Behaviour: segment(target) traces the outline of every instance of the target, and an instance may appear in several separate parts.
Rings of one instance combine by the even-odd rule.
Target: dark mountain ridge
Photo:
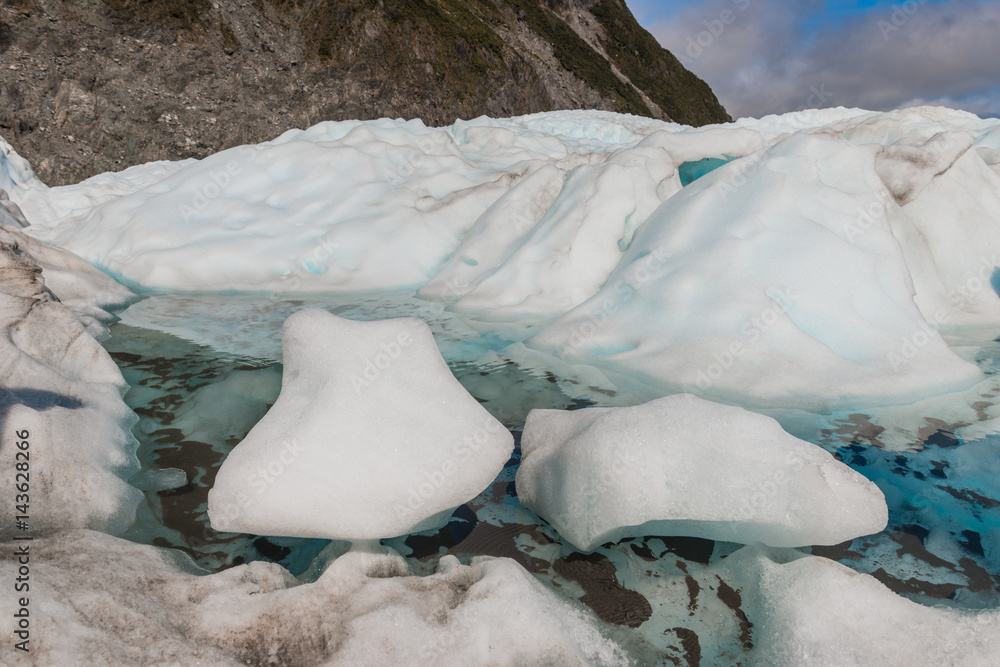
[[[269,139],[291,127],[305,127],[320,121],[388,117],[420,118],[429,125],[446,125],[458,118],[509,116],[558,109],[604,109],[698,125],[730,119],[708,86],[687,70],[636,22],[623,0],[11,0],[0,6],[0,134],[30,160],[43,180],[56,185],[151,160],[200,157],[231,146]]]

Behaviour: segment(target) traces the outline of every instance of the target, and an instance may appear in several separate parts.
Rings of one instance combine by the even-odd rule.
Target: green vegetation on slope
[[[519,8],[529,27],[552,45],[555,56],[563,67],[588,84],[604,96],[614,99],[616,111],[651,117],[651,112],[635,90],[616,76],[607,60],[598,53],[567,24],[538,0],[509,0],[510,4]]]
[[[372,81],[383,80],[382,95],[394,90],[405,96],[422,90],[448,107],[475,114],[502,86],[539,80],[530,62],[500,36],[504,24],[516,19],[549,44],[560,66],[577,77],[623,113],[653,116],[643,94],[674,121],[696,126],[730,119],[707,84],[690,72],[638,24],[622,0],[601,0],[589,10],[605,31],[600,43],[609,59],[596,50],[556,13],[566,0],[252,0],[261,11],[268,4],[278,11],[283,27],[295,26],[303,39],[308,58],[317,60],[338,72],[353,72]],[[211,0],[102,0],[115,16],[130,21],[151,21],[173,30],[205,31],[213,25]],[[217,20],[222,44],[231,54],[241,43],[224,19]],[[624,82],[613,70],[617,68],[628,80]]]
[[[456,117],[472,117],[502,107],[510,114],[538,111],[538,104],[525,104],[524,99],[541,91],[537,75],[521,55],[501,38],[494,26],[504,21],[495,3],[488,0],[269,0],[287,20],[297,25],[309,56],[322,62],[334,76],[347,76],[369,82],[387,99],[435,100],[444,112],[443,116],[422,115],[427,122],[451,122]],[[518,90],[526,92],[518,98]]]
[[[474,74],[482,76],[493,70],[505,57],[506,46],[493,29],[486,24],[481,15],[500,21],[499,13],[493,4],[458,0],[384,0],[380,3],[375,0],[324,0],[306,5],[296,0],[269,0],[277,9],[295,14],[310,54],[325,61],[342,61],[341,54],[359,42],[358,31],[364,30],[367,24],[380,31],[387,30],[386,42],[390,42],[408,35],[417,37],[432,50],[428,62],[444,67],[449,58],[458,58]]]
[[[642,28],[619,0],[603,0],[591,11],[605,30],[608,39],[603,45],[609,56],[614,59],[621,71],[672,119],[677,122],[697,126],[712,123],[730,121],[729,117],[707,84],[682,66],[675,56],[661,46],[651,34]]]

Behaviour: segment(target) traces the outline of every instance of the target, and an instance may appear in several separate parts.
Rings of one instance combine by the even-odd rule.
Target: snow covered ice
[[[562,536],[586,552],[603,543],[647,535],[683,535],[723,541],[788,546],[834,544],[884,529],[888,513],[882,493],[875,485],[816,446],[785,433],[774,419],[736,407],[719,405],[682,393],[630,408],[591,408],[577,411],[535,410],[527,417],[522,442],[523,459],[517,474],[518,496],[525,505],[550,522]]]
[[[513,667],[533,662],[539,655],[557,665],[629,665],[622,648],[602,631],[592,614],[560,599],[510,559],[482,559],[464,566],[453,557],[442,558],[435,574],[412,577],[398,554],[354,552],[338,557],[316,582],[300,582],[275,563],[256,562],[209,575],[175,552],[136,544],[91,531],[69,531],[36,543],[35,636],[46,638],[31,650],[36,664],[76,664],[84,655],[89,664],[188,664],[237,665],[253,664],[324,665],[434,664],[449,665],[493,664]],[[0,562],[0,572],[7,578],[17,567],[6,549]],[[0,620],[0,630],[9,637],[14,621],[9,613]]]
[[[290,316],[283,328],[284,373],[280,396],[272,408],[225,460],[209,496],[209,513],[215,530],[269,535],[361,540],[372,540],[439,528],[446,524],[454,508],[475,497],[497,476],[513,450],[513,436],[457,382],[440,355],[427,325],[413,317],[361,323],[347,320],[318,309],[307,309]]]
[[[141,494],[125,481],[139,471],[135,438],[128,432],[136,417],[122,400],[124,380],[116,364],[93,336],[105,335],[112,316],[103,308],[121,307],[134,295],[79,258],[25,236],[17,229],[2,225],[0,229],[0,328],[0,367],[3,373],[0,389],[0,425],[3,445],[0,458],[6,470],[14,471],[26,459],[13,443],[28,440],[33,458],[34,493],[29,495],[37,517],[33,527],[38,532],[87,527],[121,534],[132,523]],[[17,481],[12,473],[0,479],[0,488],[12,502],[18,496]],[[0,525],[0,536],[11,537],[15,524],[12,518]]]
[[[908,261],[894,230],[903,228],[911,247],[925,238],[891,198],[877,173],[872,149],[823,135],[795,135],[752,157],[733,161],[698,180],[664,203],[636,234],[629,249],[598,293],[535,335],[527,343],[573,362],[586,362],[666,391],[682,391],[765,407],[834,408],[853,404],[908,403],[924,395],[964,389],[983,377],[978,369],[951,352],[933,325],[937,320],[914,304],[913,284],[937,278],[933,262]],[[975,222],[951,217],[955,229],[969,229]],[[912,252],[931,253],[925,241]],[[919,342],[920,354],[910,354]]]
[[[885,113],[843,109],[814,110],[699,128],[601,112],[558,112],[506,119],[480,118],[438,128],[403,120],[328,122],[198,160],[153,163],[51,189],[0,139],[0,283],[3,287],[3,460],[9,469],[11,428],[37,432],[38,616],[41,656],[63,664],[86,652],[98,661],[381,663],[526,664],[545,654],[559,664],[783,664],[996,662],[1000,501],[996,480],[1000,395],[1000,121],[927,106]],[[116,310],[137,298],[113,277],[142,297],[108,332]],[[15,565],[6,549],[0,567],[6,578]]]
[[[568,363],[593,365],[647,399],[678,391],[760,407],[840,408],[856,404],[899,404],[974,386],[983,374],[948,348],[938,332],[993,323],[1000,313],[990,280],[1000,261],[996,211],[1000,180],[979,151],[995,149],[995,124],[963,113],[931,108],[881,114],[848,110],[815,111],[698,129],[607,114],[568,112],[504,120],[480,119],[432,129],[417,121],[327,122],[256,146],[235,148],[199,161],[145,165],[64,188],[45,188],[14,155],[7,157],[9,197],[33,220],[28,233],[81,255],[116,276],[146,288],[194,291],[354,292],[360,290],[408,289]],[[729,162],[682,189],[678,168],[705,158],[725,158]]]
[[[755,619],[756,646],[752,655],[752,664],[786,666],[807,664],[820,666],[859,665],[933,665],[948,664],[985,665],[1000,662],[1000,613],[996,610],[969,612],[923,606],[896,595],[871,576],[857,573],[829,559],[748,548],[730,557],[724,568],[732,572],[748,600],[747,613]]]

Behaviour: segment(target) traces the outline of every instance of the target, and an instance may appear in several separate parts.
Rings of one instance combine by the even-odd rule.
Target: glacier
[[[374,664],[383,661],[522,664],[546,653],[558,664],[837,664],[996,663],[1000,599],[1000,491],[996,486],[1000,348],[1000,121],[936,107],[881,112],[852,109],[813,110],[698,128],[603,112],[557,112],[429,127],[417,120],[327,122],[197,160],[151,163],[52,189],[0,138],[0,274],[6,342],[1,346],[3,462],[13,466],[12,432],[32,431],[37,574],[39,659],[65,663],[86,652],[97,661],[247,663]],[[666,529],[628,503],[638,479],[692,483],[708,511],[739,500],[752,471],[772,477],[782,468],[766,453],[779,442],[805,448],[817,464],[788,471],[787,502],[767,506],[797,534],[778,539],[747,516],[727,516],[724,532]],[[502,426],[497,445],[421,515],[397,522],[398,495],[448,462],[448,428],[462,429],[473,413]],[[284,476],[249,522],[214,525],[219,500],[252,490],[249,476],[297,429],[317,445],[306,476]],[[422,332],[418,380],[373,384],[370,404],[350,402],[352,365],[363,364],[408,321]],[[599,438],[560,439],[541,423],[597,423],[619,420]],[[634,416],[662,401],[688,401],[683,428]],[[315,318],[327,322],[296,345],[282,347],[282,330]],[[573,527],[617,507],[624,513],[586,537]],[[386,442],[404,437],[419,443],[405,464]],[[564,520],[550,508],[578,496],[590,503]],[[626,454],[627,472],[606,489],[606,468]],[[666,462],[669,441],[703,467],[684,471],[684,457]],[[18,567],[8,548],[0,560],[6,578]],[[445,384],[456,398],[428,407]],[[728,464],[735,480],[713,493]],[[750,437],[764,419],[769,436]],[[845,488],[866,500],[844,501]]]
[[[46,188],[15,157],[7,157],[7,192],[32,223],[31,235],[78,254],[124,282],[147,290],[320,293],[409,290],[570,365],[587,362],[648,399],[679,391],[766,408],[838,409],[857,403],[895,405],[970,388],[983,374],[951,351],[940,334],[991,323],[1000,313],[990,279],[1000,263],[996,208],[1000,179],[979,152],[995,144],[995,124],[961,112],[926,108],[879,114],[848,110],[821,110],[697,129],[606,114],[570,112],[503,120],[482,118],[433,129],[417,121],[328,122],[257,145],[232,148],[200,161],[145,165],[60,188]],[[727,163],[683,188],[678,169],[687,163],[726,156]]]
[[[8,471],[23,470],[30,461],[13,443],[24,440],[30,441],[35,460],[33,488],[47,491],[29,494],[37,518],[33,527],[42,534],[73,528],[90,528],[116,534],[124,533],[133,521],[142,495],[127,481],[141,470],[136,454],[137,442],[130,431],[137,418],[122,399],[126,387],[120,370],[95,338],[107,335],[113,315],[109,312],[134,300],[133,294],[76,256],[41,243],[6,225],[0,228],[0,325],[5,333],[0,339],[2,378],[0,389],[0,427],[3,437],[0,460]],[[17,477],[6,475],[0,484],[13,506],[27,501]],[[0,537],[9,539],[16,535],[14,515],[0,527]]]
[[[54,638],[32,648],[34,664],[75,664],[84,656],[90,664],[191,664],[193,660],[214,665],[279,664],[466,664],[522,665],[543,654],[559,665],[630,665],[622,648],[585,613],[549,591],[509,559],[485,560],[464,566],[453,557],[442,559],[435,574],[412,576],[398,554],[354,552],[338,557],[316,581],[301,582],[275,563],[256,562],[211,575],[166,550],[133,543],[94,531],[72,530],[39,541],[35,569],[40,583],[34,594],[37,636]],[[16,624],[11,615],[4,615],[0,629],[9,636]],[[5,577],[17,569],[14,561],[2,560],[0,570]],[[330,646],[338,658],[330,661]]]

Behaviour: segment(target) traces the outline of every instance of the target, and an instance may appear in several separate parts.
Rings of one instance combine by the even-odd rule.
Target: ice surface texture
[[[648,535],[679,535],[742,543],[758,542],[785,547],[835,543],[881,531],[887,524],[887,506],[879,488],[817,446],[789,435],[771,418],[736,407],[719,405],[684,393],[630,408],[590,408],[576,411],[534,410],[528,415],[521,443],[523,458],[516,477],[518,497],[579,549],[590,551],[603,543]]]
[[[479,119],[439,129],[402,121],[326,123],[202,160],[144,165],[63,188],[49,188],[0,140],[0,188],[29,224],[24,237],[3,247],[4,447],[22,424],[40,434],[38,477],[57,491],[38,499],[39,533],[83,526],[118,532],[128,525],[139,493],[121,480],[136,470],[120,374],[95,342],[118,289],[38,240],[54,242],[144,287],[193,290],[350,292],[363,289],[414,288],[489,332],[500,323],[528,324],[533,367],[605,374],[627,390],[657,396],[686,389],[749,405],[821,409],[903,403],[971,386],[983,376],[947,346],[940,334],[996,324],[1000,122],[926,108],[881,114],[850,110],[813,111],[697,129],[602,113],[558,113],[503,120]],[[92,533],[65,531],[36,542],[41,659],[59,665],[84,654],[108,661],[265,662],[523,664],[543,654],[562,664],[615,664],[622,654],[575,604],[559,602],[510,561],[440,559],[437,575],[410,578],[399,557],[356,552],[339,557],[316,583],[300,584],[278,565],[257,563],[202,577],[163,551]],[[407,320],[364,325],[306,311],[293,320],[282,397],[220,473],[213,515],[228,530],[373,539],[441,524],[449,510],[487,485],[511,451],[508,438],[467,461],[461,448],[495,427],[467,395],[449,396],[447,372],[425,330]],[[613,539],[616,531],[671,529],[662,513],[643,514],[654,502],[692,515],[677,533],[709,528],[721,539],[764,539],[775,544],[834,541],[879,528],[885,519],[874,491],[814,449],[799,450],[781,433],[752,448],[754,416],[714,421],[680,397],[697,429],[618,429],[610,409],[552,416],[552,438],[527,437],[519,490],[572,541]],[[820,661],[901,664],[969,660],[995,664],[996,612],[975,615],[913,606],[873,580],[818,559],[750,547],[697,571],[703,589],[734,612],[748,663],[785,664]],[[615,546],[624,559],[613,575],[641,589],[695,597],[689,577],[658,578],[642,565],[653,541]],[[706,157],[729,162],[681,189],[678,168]],[[670,481],[713,480],[675,498]],[[558,543],[532,547],[543,564],[556,562]],[[656,567],[687,568],[663,546]],[[691,446],[726,426],[741,433]],[[7,549],[0,568],[8,578],[16,565]],[[995,536],[984,533],[983,545],[992,560]],[[637,497],[635,478],[651,481]],[[587,508],[565,519],[559,509]],[[603,437],[621,446],[597,448]]]
[[[0,226],[0,363],[0,464],[11,473],[0,480],[0,488],[11,501],[9,518],[0,528],[0,538],[15,532],[14,501],[16,494],[15,464],[27,461],[15,443],[28,441],[29,512],[31,532],[42,534],[61,529],[85,527],[116,533],[124,532],[132,522],[142,495],[125,481],[139,471],[135,440],[129,430],[136,417],[121,399],[126,387],[118,367],[94,337],[106,334],[105,326],[112,318],[105,308],[126,303],[132,294],[78,257],[25,236],[18,229]]]
[[[427,325],[414,317],[359,323],[341,318],[319,309],[307,309],[290,316],[283,327],[284,367],[281,394],[269,412],[224,461],[209,497],[209,514],[215,530],[269,535],[364,540],[385,538],[443,526],[457,506],[473,498],[494,480],[513,450],[513,436],[458,383],[441,356]]]
[[[924,312],[914,303],[912,269],[931,280],[934,262],[908,262],[894,229],[907,230],[911,255],[934,256],[924,237],[887,191],[875,169],[875,149],[824,135],[803,134],[787,138],[765,152],[725,164],[666,201],[635,234],[632,244],[599,292],[530,339],[527,343],[576,363],[587,363],[644,384],[675,391],[688,391],[743,404],[818,409],[911,402],[922,395],[964,389],[982,377],[978,369],[950,351],[933,324],[949,322],[947,315]],[[973,223],[952,219],[953,229],[961,230]]]
[[[345,292],[382,289],[414,289],[473,321],[522,327],[502,334],[571,365],[587,364],[645,400],[680,390],[743,405],[830,410],[859,405],[895,405],[968,388],[982,379],[981,372],[948,349],[939,333],[1000,322],[1000,302],[992,285],[1000,260],[1000,181],[996,170],[997,122],[946,109],[924,108],[886,113],[839,109],[805,112],[698,129],[606,113],[559,112],[502,120],[483,118],[432,129],[417,121],[326,122],[258,145],[235,148],[199,161],[149,164],[61,188],[46,188],[14,152],[6,150],[0,182],[31,222],[28,233],[60,245],[143,287],[198,291]],[[729,161],[682,189],[678,167],[707,158]]]
[[[254,562],[208,576],[174,551],[140,545],[90,531],[70,531],[32,544],[32,638],[45,637],[43,642],[32,641],[30,657],[21,664],[59,665],[78,664],[84,655],[88,664],[331,665],[350,667],[361,665],[492,665],[512,667],[543,662],[558,665],[629,665],[621,647],[605,636],[597,617],[577,604],[558,598],[513,560],[481,558],[466,567],[451,555],[441,559],[436,573],[421,577],[408,575],[406,564],[398,554],[354,552],[338,557],[316,582],[302,584],[276,563]],[[18,564],[11,548],[0,555],[0,576],[15,578]],[[11,637],[16,621],[10,613],[0,618],[0,631]]]
[[[728,558],[722,568],[726,577],[741,589],[748,617],[754,619],[754,647],[749,664],[788,667],[807,664],[828,667],[847,665],[991,665],[1000,663],[1000,612],[994,610],[972,612],[941,607],[925,607],[892,592],[872,576],[857,573],[838,563],[819,557],[805,557],[796,552],[771,551],[748,547]]]

